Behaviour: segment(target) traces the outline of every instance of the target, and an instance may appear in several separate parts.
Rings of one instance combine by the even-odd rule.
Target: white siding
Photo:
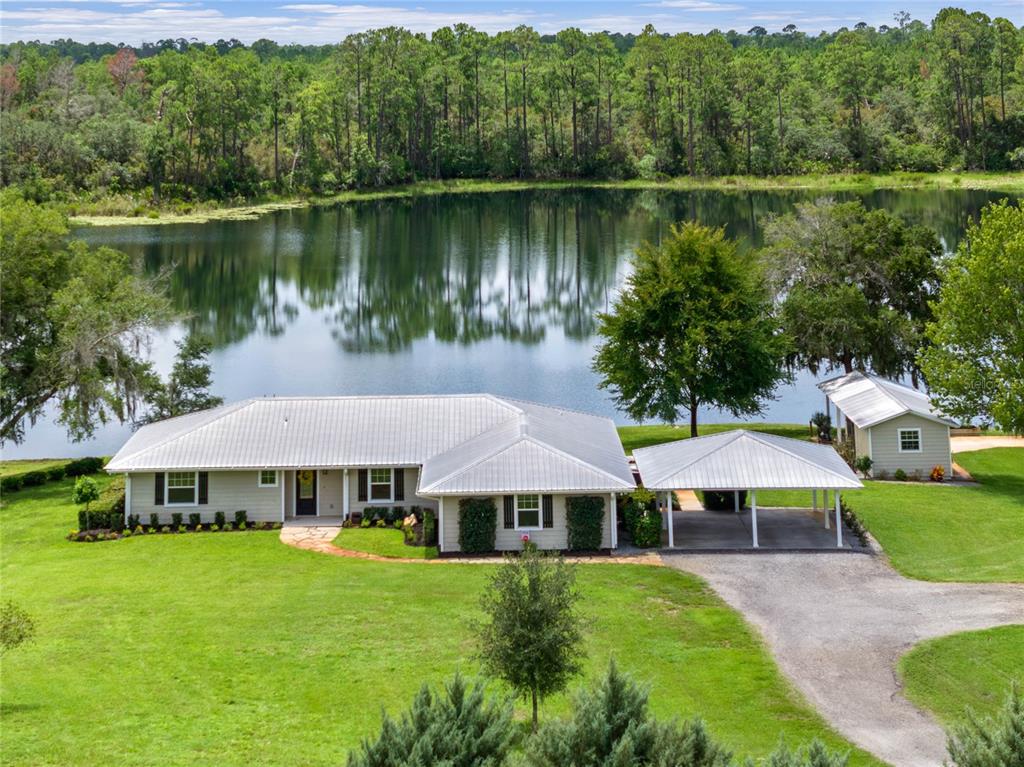
[[[853,430],[856,457],[869,456],[871,451],[869,444],[868,432],[854,425]]]
[[[200,512],[203,524],[213,522],[215,512],[223,511],[228,521],[233,521],[235,512],[239,510],[245,510],[250,521],[280,521],[280,487],[258,487],[258,471],[224,471],[208,473],[208,504],[193,506],[159,506],[155,504],[155,473],[132,473],[131,504],[132,514],[138,515],[142,523],[148,524],[151,513],[158,513],[161,524],[170,524],[173,513],[181,513],[186,524],[190,513]]]
[[[891,475],[898,469],[903,469],[908,475],[918,471],[925,479],[936,464],[944,467],[947,478],[951,476],[949,430],[949,426],[910,414],[907,414],[870,428],[870,434],[873,463],[873,475],[877,477],[880,471]],[[921,453],[899,452],[898,430],[908,428],[921,430]]]
[[[563,550],[567,549],[566,495],[552,495],[553,528],[528,531],[532,542],[542,549]],[[459,498],[447,497],[445,501],[444,540],[443,552],[448,553],[459,552]],[[502,495],[494,498],[497,516],[496,551],[520,551],[522,547],[521,537],[526,531],[503,528],[504,504]],[[607,494],[601,494],[604,503],[601,548],[606,549],[611,548],[610,525],[610,501]]]

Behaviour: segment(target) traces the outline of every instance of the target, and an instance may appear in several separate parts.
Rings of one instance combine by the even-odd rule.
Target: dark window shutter
[[[155,473],[155,491],[154,504],[160,506],[164,505],[164,496],[165,474],[161,472]]]
[[[208,504],[208,472],[198,472],[198,502],[200,505],[204,505]]]
[[[513,495],[506,495],[504,498],[504,529],[510,529],[514,528],[515,519],[514,516],[514,509],[515,499]]]
[[[394,493],[394,498],[396,501],[400,501],[404,500],[404,476],[405,472],[404,468],[393,469]]]
[[[552,495],[542,495],[543,528],[553,528],[553,499]]]
[[[365,469],[360,469],[358,473],[358,501],[363,502],[367,501],[368,489],[368,471]]]

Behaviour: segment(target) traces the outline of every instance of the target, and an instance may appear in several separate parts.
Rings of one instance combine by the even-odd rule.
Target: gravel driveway
[[[862,748],[898,767],[936,767],[946,757],[944,732],[934,719],[905,700],[895,668],[899,657],[920,641],[956,632],[1024,622],[1024,585],[994,584],[948,584],[909,580],[896,573],[879,557],[863,554],[759,554],[723,555],[663,554],[665,564],[703,577],[726,602],[743,613],[747,620],[759,629],[784,673],[838,731]]]

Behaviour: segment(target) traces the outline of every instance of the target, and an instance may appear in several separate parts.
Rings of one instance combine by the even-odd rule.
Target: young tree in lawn
[[[540,554],[535,545],[527,543],[520,557],[509,556],[493,575],[481,599],[482,608],[489,620],[478,628],[479,654],[485,672],[503,680],[521,695],[531,700],[533,731],[538,729],[538,701],[564,689],[572,677],[579,673],[583,656],[583,622],[576,608],[580,595],[576,588],[574,567],[565,563],[560,556]]]
[[[1024,433],[1024,240],[1024,204],[1004,201],[983,209],[979,223],[971,225],[957,252],[946,265],[939,299],[934,305],[935,318],[927,327],[927,335],[932,344],[921,353],[920,360],[934,401],[946,414],[966,420],[981,417],[1016,433]]]
[[[71,440],[90,438],[98,424],[116,418],[122,422],[132,417],[152,373],[141,353],[152,330],[173,316],[160,279],[145,279],[126,255],[108,248],[91,249],[80,242],[64,243],[68,223],[63,213],[22,199],[15,190],[5,190],[0,198],[4,226],[0,240],[0,270],[3,274],[3,311],[0,315],[0,353],[5,364],[0,389],[0,439],[18,442],[22,438],[25,422],[37,419],[48,404],[55,403],[59,410],[57,421],[66,427]]]
[[[72,502],[77,505],[85,505],[86,519],[90,521],[87,527],[91,528],[92,524],[89,518],[89,512],[91,503],[99,499],[99,490],[95,480],[88,476],[79,476],[75,483],[72,496]]]
[[[779,383],[787,379],[783,366],[787,345],[776,324],[769,301],[756,272],[738,256],[735,243],[725,237],[724,230],[687,223],[673,228],[660,247],[642,245],[634,259],[634,270],[610,313],[599,315],[599,334],[604,338],[592,365],[603,378],[600,386],[611,390],[619,407],[637,421],[654,418],[674,424],[682,411],[689,414],[691,436],[697,436],[697,411],[700,406],[721,408],[737,416],[758,414]]]
[[[819,370],[872,370],[886,376],[917,375],[917,355],[924,342],[924,324],[931,316],[929,301],[938,293],[937,261],[942,251],[936,234],[923,226],[911,226],[884,210],[867,211],[859,201],[844,203],[826,199],[798,205],[796,212],[771,220],[765,228],[766,249],[764,253],[769,275],[779,305],[782,324],[792,342],[788,364],[807,368],[816,375]]]
[[[22,608],[11,601],[7,601],[0,610],[0,655],[5,654],[9,651],[31,640],[35,634],[35,624],[30,615]]]
[[[441,764],[471,767],[499,767],[504,763],[514,741],[516,730],[512,718],[512,707],[509,701],[487,698],[482,685],[469,686],[458,673],[439,693],[424,684],[416,696],[410,709],[395,720],[384,713],[380,735],[374,740],[364,740],[360,748],[349,755],[347,767],[430,767]]]
[[[217,406],[223,403],[223,398],[209,394],[212,378],[211,368],[207,360],[213,343],[203,335],[190,334],[187,338],[177,343],[178,352],[170,375],[166,383],[155,382],[146,398],[151,409],[139,423],[144,424]]]

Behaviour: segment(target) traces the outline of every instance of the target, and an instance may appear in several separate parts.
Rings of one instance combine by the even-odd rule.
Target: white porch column
[[[614,493],[610,493],[610,540],[612,549],[617,549],[617,495]]]
[[[824,522],[826,530],[830,529],[829,506],[829,492],[827,489],[823,491],[823,502]]]
[[[348,519],[350,515],[350,490],[349,469],[345,468],[343,471],[343,487],[342,510],[343,519]]]
[[[444,498],[442,495],[438,500],[438,525],[437,529],[438,533],[438,549],[439,553],[444,552]]]
[[[315,493],[315,502],[316,516],[320,517],[320,504],[322,493],[322,470],[314,469]]]
[[[752,531],[753,548],[758,548],[759,546],[758,540],[757,517],[757,507],[756,490],[751,490],[751,509]]]
[[[842,529],[840,503],[840,495],[838,491],[834,489],[833,493],[835,501],[835,522],[837,541],[837,548],[842,548]],[[826,518],[827,516],[827,509],[826,511]]]
[[[668,544],[669,548],[674,548],[674,532],[673,515],[672,490],[666,492],[666,517],[668,521]]]
[[[124,521],[127,526],[128,523],[128,518],[131,514],[131,498],[132,494],[131,483],[131,474],[125,472],[125,502],[124,506],[125,510],[125,516]]]
[[[279,486],[280,486],[280,504],[281,522],[284,523],[286,518],[286,503],[285,480],[286,471],[280,469],[277,473]]]
[[[740,491],[735,489],[734,494],[734,510],[736,514],[740,513]]]

